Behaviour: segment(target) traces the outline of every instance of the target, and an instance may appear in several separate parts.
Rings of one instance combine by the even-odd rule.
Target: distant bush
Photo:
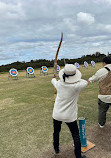
[[[20,62],[19,61],[9,64],[0,66],[0,72],[6,72],[10,70],[12,68],[14,68],[18,70],[26,70],[27,67],[33,67],[34,69],[39,68],[43,67],[41,66],[53,67],[54,65],[54,60],[38,59],[40,60],[32,60],[29,62],[24,62],[26,61]],[[96,52],[95,54],[89,55],[85,55],[80,58],[74,59],[66,59],[65,58],[65,62],[69,64],[74,64],[76,62],[80,63],[78,64],[83,64],[85,60],[86,61],[89,63],[90,63],[92,59],[93,61],[98,62],[102,62],[103,58],[107,55],[103,54],[99,53],[101,52]],[[65,65],[64,60],[64,59],[59,60],[57,61],[59,66],[63,66]],[[111,54],[108,53],[109,56],[111,56]]]

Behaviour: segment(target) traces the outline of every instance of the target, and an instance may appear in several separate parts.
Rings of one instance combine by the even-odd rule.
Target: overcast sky
[[[92,54],[98,51],[107,54],[108,52],[111,53],[111,0],[0,0],[0,65],[5,64],[11,63],[17,61],[27,61],[39,59],[54,59],[59,43],[61,35],[61,32],[63,32],[64,37],[62,45],[59,54],[58,58],[77,58],[87,54]]]

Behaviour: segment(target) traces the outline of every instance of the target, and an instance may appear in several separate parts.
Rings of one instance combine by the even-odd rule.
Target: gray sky
[[[64,38],[59,54],[58,58],[77,58],[87,54],[92,54],[98,51],[106,54],[109,52],[111,53],[111,8],[111,0],[0,0],[0,65],[5,64],[11,63],[17,61],[27,61],[39,59],[51,59],[55,58],[55,56],[59,43],[62,31],[64,35]]]

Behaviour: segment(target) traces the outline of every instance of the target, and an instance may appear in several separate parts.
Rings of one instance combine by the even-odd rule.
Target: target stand
[[[81,66],[88,69],[88,64],[85,60],[84,62],[84,66]]]
[[[57,66],[57,72],[61,71],[60,70],[60,66],[58,64]]]
[[[77,67],[75,68],[79,68],[79,63],[76,62],[74,65]]]
[[[94,68],[95,68],[95,62],[93,61],[91,61],[91,67]]]
[[[56,77],[60,76],[58,75],[60,70],[60,66],[58,64],[57,66],[56,73]],[[55,71],[54,68],[52,73],[54,74]]]
[[[48,75],[48,68],[46,66],[42,66],[40,72],[40,77],[43,73],[44,77],[46,75]]]
[[[85,122],[85,118],[84,117],[80,117],[78,118],[79,122],[79,126],[80,134],[81,146],[81,150],[82,152],[86,152],[96,146],[94,145],[96,144],[94,144],[87,140],[86,135],[86,131]]]
[[[57,70],[56,68],[57,72],[56,70],[57,74],[58,74],[60,70],[60,66],[58,64],[57,66]]]
[[[18,71],[15,69],[13,68],[9,70],[9,73],[8,80],[11,79],[9,78],[17,80],[18,78]]]
[[[34,78],[35,77],[34,73],[34,69],[31,67],[27,67],[26,72],[26,78]]]

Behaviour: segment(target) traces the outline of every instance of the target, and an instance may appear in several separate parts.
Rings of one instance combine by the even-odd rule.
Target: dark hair
[[[107,64],[111,64],[111,57],[107,56],[104,58],[103,57],[103,62],[105,62]]]

